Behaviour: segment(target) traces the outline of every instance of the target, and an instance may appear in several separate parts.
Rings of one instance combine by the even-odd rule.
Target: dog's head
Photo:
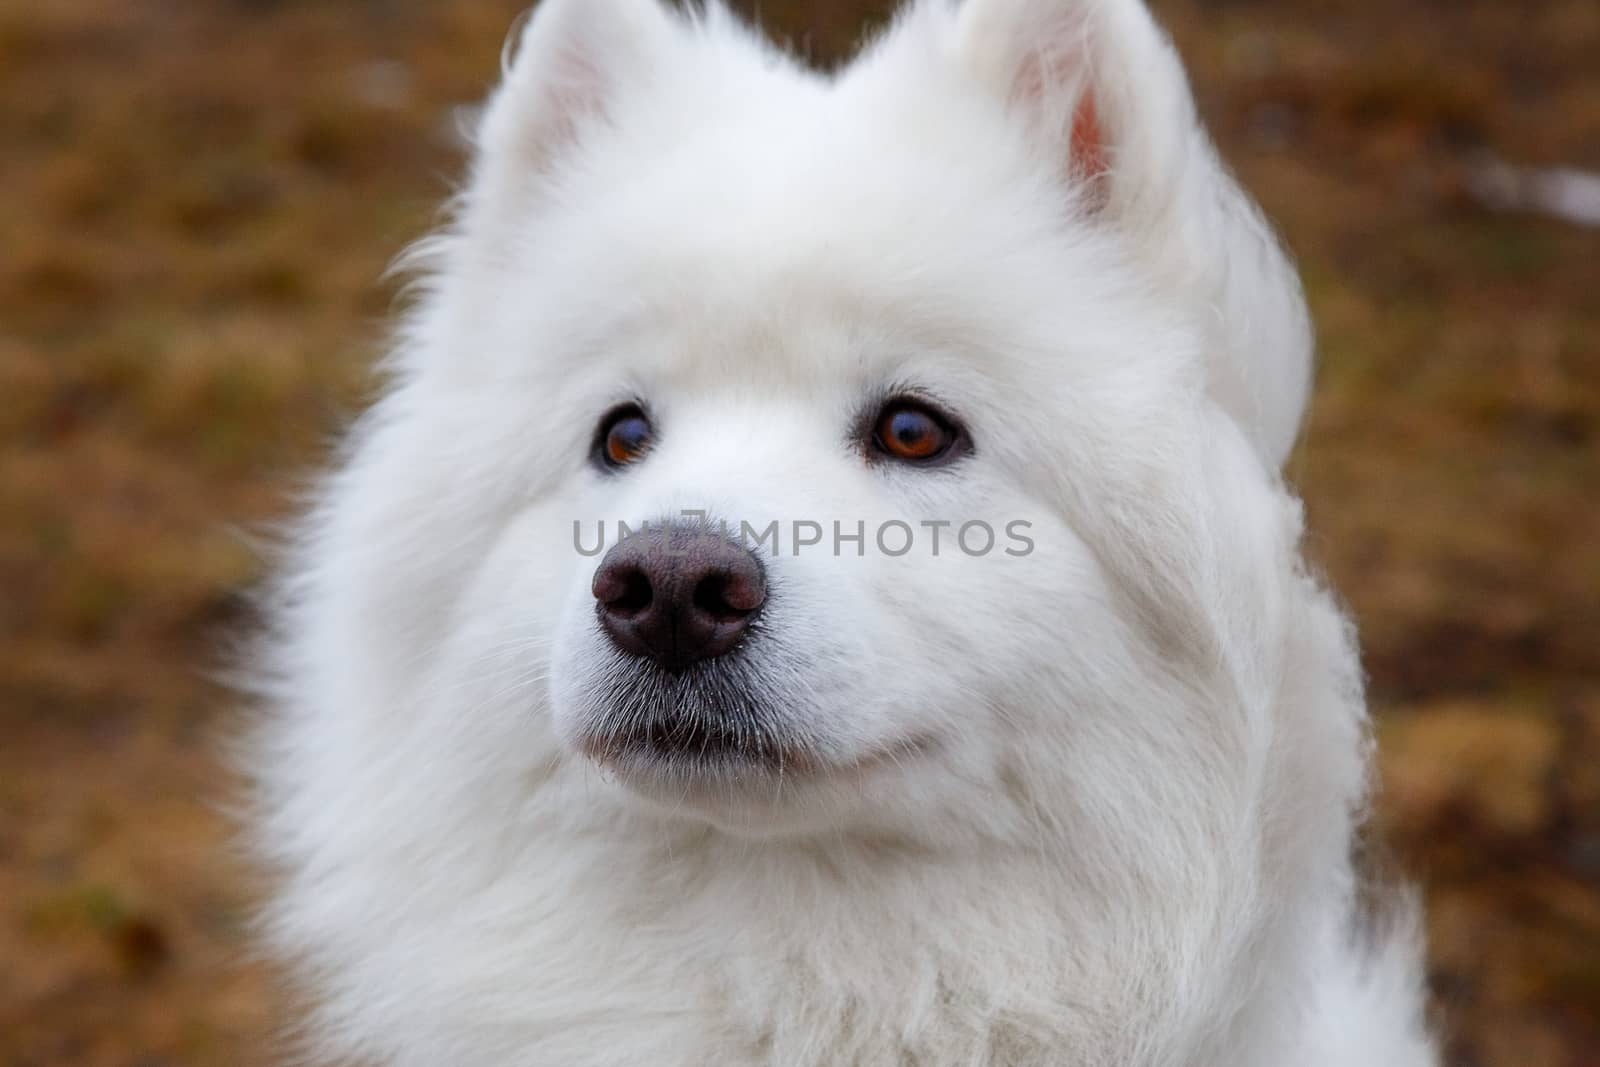
[[[639,803],[754,835],[870,827],[922,835],[1029,836],[1042,808],[1085,826],[1225,825],[1255,793],[1291,654],[1279,646],[1291,610],[1297,518],[1277,479],[1303,409],[1311,352],[1298,283],[1267,228],[1214,158],[1172,49],[1134,0],[973,0],[916,4],[853,65],[830,77],[801,70],[717,10],[683,17],[645,0],[545,0],[524,31],[480,126],[475,167],[454,233],[431,247],[431,286],[398,359],[399,384],[373,419],[357,484],[383,486],[349,506],[348,549],[366,575],[349,605],[352,627],[414,673],[405,695],[460,738],[481,731],[484,759],[547,758],[596,780],[585,803]]]

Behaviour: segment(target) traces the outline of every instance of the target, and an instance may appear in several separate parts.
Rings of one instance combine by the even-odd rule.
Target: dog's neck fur
[[[520,987],[497,1048],[493,1026],[436,1032],[438,1061],[521,1062],[537,1048],[537,1063],[780,1064],[978,1063],[1232,1067],[1349,1062],[1338,1049],[1313,1045],[1320,987],[1346,968],[1348,913],[1326,883],[1349,882],[1339,871],[1265,902],[1195,886],[1122,893],[1113,915],[1092,871],[1070,870],[1070,852],[1042,825],[1038,849],[1005,846],[948,856],[908,839],[843,835],[798,841],[750,841],[667,816],[612,817],[547,825],[537,853],[560,858],[539,877],[514,880],[530,899],[438,899],[436,920],[444,936],[483,942],[454,948],[488,960],[503,952],[506,972],[473,974],[450,994],[479,1008]],[[558,771],[529,803],[580,796],[585,784]],[[492,918],[513,909],[529,912],[513,931]],[[530,875],[539,864],[530,855],[519,864]]]
[[[1200,870],[1179,860],[1164,873],[1133,848],[1126,869],[1104,863],[1106,841],[1089,847],[1057,813],[1039,814],[1035,839],[952,847],[900,833],[849,830],[791,839],[752,840],[670,813],[621,808],[595,797],[594,771],[549,751],[547,760],[493,766],[486,736],[479,751],[412,750],[405,767],[419,832],[365,845],[356,896],[375,903],[367,930],[341,924],[337,895],[323,889],[334,914],[321,949],[355,961],[322,1004],[329,1035],[350,1027],[350,1050],[398,1063],[710,1064],[1069,1064],[1075,1067],[1254,1067],[1422,1063],[1413,992],[1386,1005],[1365,996],[1364,961],[1353,939],[1348,812],[1338,833],[1319,803],[1317,828],[1243,826],[1217,843],[1217,864]],[[1313,719],[1342,698],[1302,656],[1344,656],[1337,618],[1322,593],[1313,593],[1286,655],[1294,669],[1280,696]],[[1273,755],[1268,793],[1318,794],[1328,776],[1316,740]],[[507,826],[503,837],[462,832],[454,855],[437,855],[440,818],[482,825],[498,812]],[[407,873],[422,862],[455,864],[450,880],[413,884]],[[406,1014],[420,985],[432,1007],[425,1027]],[[1296,806],[1275,795],[1253,807],[1291,815]],[[381,993],[400,979],[413,988],[391,1002]],[[386,1048],[373,1034],[393,1033],[398,1045]],[[373,730],[394,728],[374,715]]]

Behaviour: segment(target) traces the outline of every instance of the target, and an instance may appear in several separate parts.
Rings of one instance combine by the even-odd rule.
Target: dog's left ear
[[[473,138],[476,148],[469,205],[484,221],[479,229],[497,231],[536,200],[542,180],[596,128],[604,125],[617,109],[649,92],[652,81],[667,76],[668,59],[673,55],[683,21],[657,0],[543,0],[528,14],[526,24],[507,46],[503,81],[492,95]]]
[[[1140,0],[963,0],[956,26],[958,61],[1028,125],[1033,136],[1059,163],[1063,180],[1079,187],[1092,213],[1130,238],[1139,257],[1160,283],[1185,293],[1207,318],[1211,396],[1241,424],[1267,464],[1281,467],[1294,442],[1309,390],[1312,341],[1298,278],[1265,220],[1224,169],[1202,127],[1178,55]]]

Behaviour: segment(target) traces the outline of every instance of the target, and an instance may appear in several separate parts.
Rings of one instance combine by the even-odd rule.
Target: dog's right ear
[[[1019,118],[1092,219],[1121,233],[1163,286],[1187,296],[1206,324],[1210,395],[1243,428],[1268,467],[1281,467],[1296,437],[1310,382],[1312,340],[1298,280],[1267,224],[1221,164],[1201,126],[1180,60],[1141,0],[962,0],[956,19],[957,48],[964,70]]]
[[[625,97],[658,76],[680,25],[658,0],[542,0],[527,17],[525,26],[506,43],[503,81],[490,99],[474,139],[477,149],[472,198],[498,219],[534,191],[565,153],[573,149],[592,125],[603,122]]]

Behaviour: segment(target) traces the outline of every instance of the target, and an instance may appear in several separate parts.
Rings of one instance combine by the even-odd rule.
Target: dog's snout
[[[678,525],[663,525],[629,536],[610,550],[595,573],[592,585],[600,623],[614,644],[626,653],[651,659],[667,671],[679,672],[698,661],[721,655],[737,645],[766,601],[766,578],[761,563],[749,550],[708,529]]]

